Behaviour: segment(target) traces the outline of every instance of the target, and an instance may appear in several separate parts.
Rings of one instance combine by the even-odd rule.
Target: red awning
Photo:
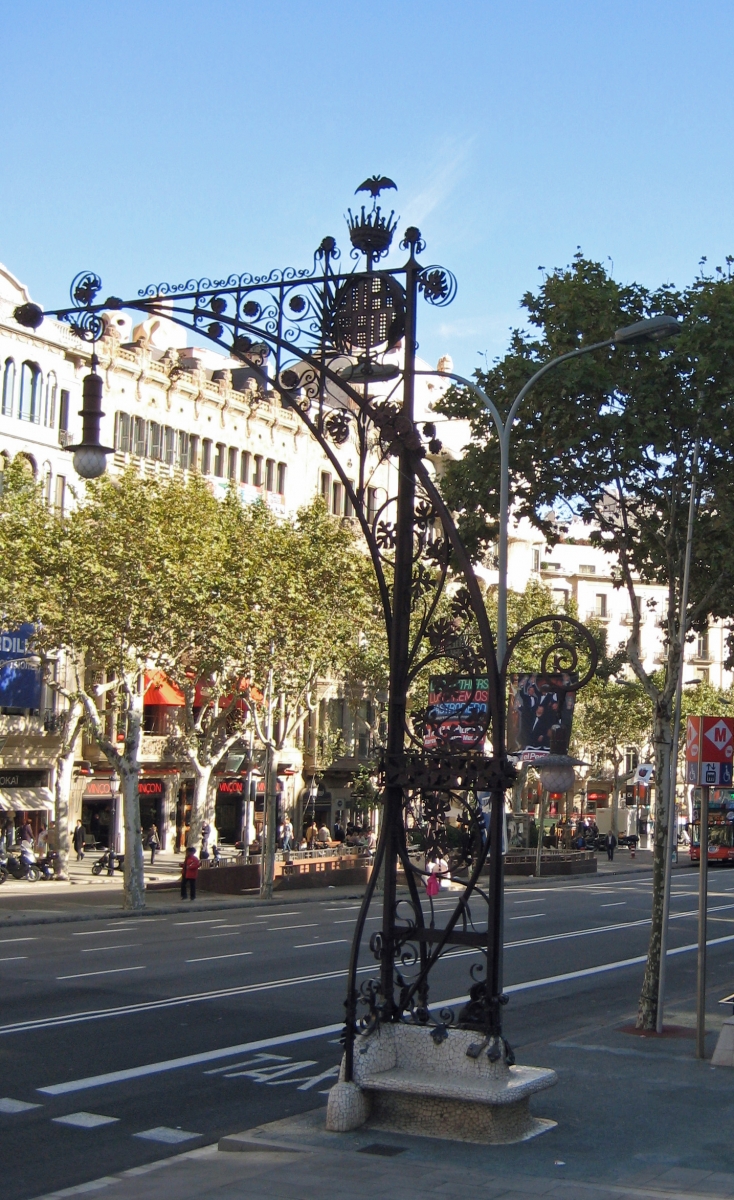
[[[144,704],[177,707],[184,706],[185,702],[184,696],[174,684],[170,682],[162,671],[145,672],[145,687]]]

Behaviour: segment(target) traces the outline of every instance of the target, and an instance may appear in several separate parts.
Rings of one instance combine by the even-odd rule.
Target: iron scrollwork
[[[398,222],[376,203],[381,191],[395,186],[387,177],[373,177],[358,188],[371,193],[373,204],[347,216],[354,270],[340,271],[340,252],[333,237],[323,238],[310,269],[275,270],[265,275],[238,274],[151,285],[125,304],[113,296],[100,305],[101,280],[92,272],[82,272],[72,284],[72,306],[53,313],[87,342],[104,334],[104,309],[124,308],[170,319],[214,342],[249,367],[262,389],[274,391],[317,441],[346,493],[366,541],[379,585],[391,658],[387,739],[379,770],[385,812],[371,875],[356,926],[349,967],[345,1033],[347,1079],[357,1034],[382,1022],[411,1021],[427,1026],[439,1042],[455,1024],[478,1031],[477,1052],[512,1060],[502,1033],[501,940],[502,857],[500,851],[505,792],[516,776],[506,748],[506,679],[511,656],[521,645],[550,631],[553,641],[540,649],[540,669],[577,671],[581,645],[587,657],[580,688],[594,672],[596,648],[583,626],[558,614],[532,622],[512,638],[505,661],[499,665],[482,590],[426,459],[441,450],[433,424],[416,422],[412,397],[418,298],[440,307],[452,303],[457,281],[446,268],[418,263],[426,245],[418,228],[408,227],[400,244],[408,259],[399,267],[384,266]],[[469,998],[459,1011],[431,1011],[430,982],[436,966],[457,955],[476,956],[469,973]],[[429,747],[425,724],[430,679],[458,679],[453,728],[460,733]],[[361,981],[364,931],[379,877],[383,879],[381,928],[370,937],[370,950],[379,963],[379,976]],[[460,887],[441,927],[425,885],[431,875],[446,884],[451,873]],[[375,474],[387,458],[397,464],[397,493],[376,498]],[[337,450],[349,443],[358,464],[356,481],[348,476]],[[407,889],[407,898],[397,895],[398,870]],[[29,325],[41,310],[25,313]]]

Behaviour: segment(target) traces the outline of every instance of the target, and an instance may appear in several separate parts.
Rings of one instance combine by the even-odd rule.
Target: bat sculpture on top
[[[397,190],[397,185],[389,177],[374,175],[363,182],[355,191],[355,195],[362,191],[366,191],[370,193],[374,199],[384,190],[393,189]]]

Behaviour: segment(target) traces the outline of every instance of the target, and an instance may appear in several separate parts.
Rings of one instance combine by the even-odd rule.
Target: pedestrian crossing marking
[[[138,1138],[168,1144],[176,1144],[201,1137],[200,1133],[192,1132],[163,1126],[159,1126],[148,1130],[139,1132],[132,1136]]]
[[[0,1099],[0,1113],[7,1114],[14,1114],[37,1108],[41,1104],[25,1102],[7,1097]]]
[[[65,1124],[75,1127],[91,1129],[101,1126],[118,1122],[119,1118],[96,1114],[84,1111],[80,1111],[51,1119],[56,1123]]]

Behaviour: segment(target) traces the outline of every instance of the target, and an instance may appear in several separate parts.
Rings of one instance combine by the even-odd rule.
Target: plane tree
[[[615,281],[603,265],[577,254],[570,266],[545,274],[539,287],[522,298],[528,328],[513,330],[508,352],[476,377],[503,413],[540,364],[579,347],[608,339],[617,329],[661,313],[682,321],[680,336],[670,341],[622,345],[579,357],[546,374],[528,395],[513,434],[511,500],[515,514],[528,517],[553,545],[565,514],[579,517],[589,525],[591,541],[609,551],[616,563],[615,585],[627,592],[632,617],[625,655],[653,708],[653,736],[657,779],[651,936],[638,1014],[640,1028],[656,1027],[674,697],[680,670],[680,629],[703,630],[712,616],[729,617],[734,599],[734,501],[729,480],[734,434],[734,285],[728,268],[702,273],[684,289],[667,284],[655,289]],[[459,513],[461,530],[476,550],[497,538],[500,451],[491,420],[471,393],[453,388],[442,403],[449,414],[470,419],[474,437],[460,460],[449,466],[443,486],[448,500]],[[660,680],[645,665],[642,643],[643,612],[637,594],[640,581],[662,585],[666,591],[663,671]],[[695,510],[691,588],[687,610],[681,613],[681,594],[693,455],[699,441],[699,487]]]

